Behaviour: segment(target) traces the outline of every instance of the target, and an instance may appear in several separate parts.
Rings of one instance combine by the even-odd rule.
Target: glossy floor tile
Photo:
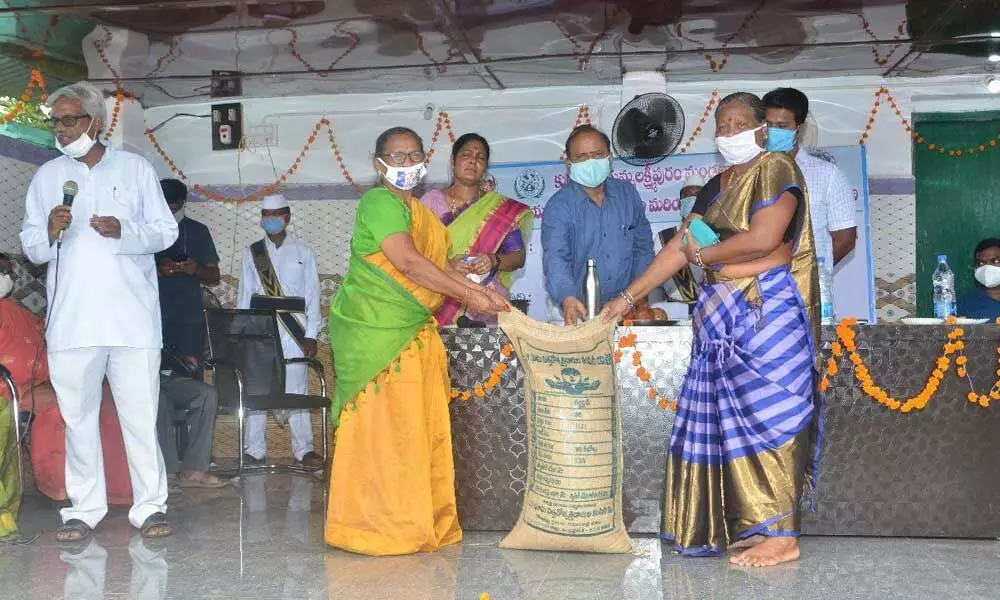
[[[494,600],[841,599],[1000,599],[1000,543],[987,541],[804,537],[801,561],[769,570],[732,569],[723,558],[693,559],[676,557],[652,537],[636,538],[634,554],[600,555],[499,550],[500,532],[467,532],[463,543],[432,554],[385,558],[362,557],[325,548],[322,538],[323,489],[320,481],[278,474],[251,477],[222,490],[176,490],[170,497],[170,514],[178,533],[155,544],[143,541],[128,524],[124,507],[111,510],[91,542],[79,548],[65,549],[56,544],[51,533],[58,524],[57,506],[40,496],[27,496],[20,523],[24,540],[37,539],[20,545],[0,544],[0,596],[3,600],[128,598],[143,599],[227,599],[231,598],[344,600],[388,598],[477,600],[484,591]]]

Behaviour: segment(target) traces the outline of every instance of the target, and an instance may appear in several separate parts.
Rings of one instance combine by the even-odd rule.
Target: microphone
[[[78,191],[78,185],[74,180],[69,180],[64,183],[62,190],[63,190],[63,199],[62,204],[71,208],[74,198]]]
[[[73,180],[68,180],[63,185],[63,197],[62,204],[68,207],[72,207],[73,202],[78,190],[78,184]],[[59,231],[58,241],[61,243],[61,239],[65,230],[65,229]]]

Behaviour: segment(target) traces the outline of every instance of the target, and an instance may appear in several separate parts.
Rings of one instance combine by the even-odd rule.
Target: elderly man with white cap
[[[284,358],[315,357],[317,350],[317,336],[321,322],[318,269],[313,251],[300,240],[287,234],[291,213],[288,201],[281,194],[264,197],[261,203],[261,226],[266,233],[265,237],[244,249],[242,257],[242,275],[239,282],[238,309],[248,309],[254,294],[273,296],[304,297],[306,310],[304,320],[298,315],[284,313],[286,320],[281,320],[280,333]],[[309,410],[290,410],[287,415],[292,441],[292,449],[295,459],[304,467],[317,470],[323,467],[325,459],[313,451],[313,437]],[[254,412],[248,418],[244,463],[254,465],[263,464],[266,455],[265,412]],[[286,393],[307,394],[307,368],[303,365],[289,365],[286,369]]]
[[[55,537],[61,542],[83,542],[107,513],[107,493],[99,427],[103,379],[109,380],[122,430],[133,494],[129,520],[146,537],[161,537],[172,533],[165,514],[168,491],[164,461],[158,445],[156,428],[162,339],[160,309],[154,254],[171,246],[178,237],[178,226],[166,203],[154,169],[142,156],[104,146],[98,140],[108,121],[102,91],[85,81],[62,88],[49,96],[50,120],[61,155],[40,166],[28,188],[21,240],[26,256],[35,264],[48,264],[46,288],[48,307],[46,337],[50,378],[66,428],[66,491],[72,505],[61,510],[63,522]]]

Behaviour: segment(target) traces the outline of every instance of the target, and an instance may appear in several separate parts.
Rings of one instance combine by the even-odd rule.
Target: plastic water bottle
[[[937,267],[932,275],[934,318],[945,319],[956,314],[956,300],[954,284],[954,275],[947,263],[947,255],[939,255]]]
[[[595,259],[589,258],[586,264],[586,273],[584,287],[585,307],[586,305],[588,319],[593,319],[599,314],[602,308],[600,298],[600,286]]]
[[[830,273],[826,266],[824,257],[817,257],[819,279],[821,310],[821,323],[825,325],[831,325],[835,323],[835,318],[832,295],[832,282]]]

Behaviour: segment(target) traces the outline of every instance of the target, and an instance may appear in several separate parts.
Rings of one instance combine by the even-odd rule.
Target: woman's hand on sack
[[[613,322],[612,321],[616,322],[629,311],[629,306],[626,300],[622,296],[618,296],[613,299],[604,305],[600,314],[603,323]]]

